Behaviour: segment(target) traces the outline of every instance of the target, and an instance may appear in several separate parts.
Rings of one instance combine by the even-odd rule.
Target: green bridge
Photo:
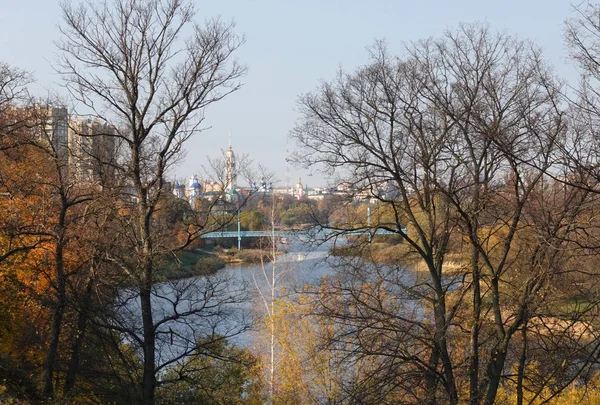
[[[367,207],[367,227],[360,229],[346,230],[340,229],[320,228],[311,228],[304,230],[266,231],[241,231],[240,220],[240,211],[237,212],[237,231],[219,231],[207,232],[200,237],[206,239],[229,238],[237,238],[238,244],[238,250],[241,249],[241,239],[249,237],[271,237],[280,238],[295,237],[308,238],[313,240],[319,238],[323,238],[335,236],[356,235],[367,235],[369,244],[374,235],[397,235],[395,234],[407,235],[407,227],[401,227],[399,231],[393,231],[377,228],[373,229],[371,226],[371,207]]]
[[[381,229],[375,229],[345,230],[321,228],[321,229],[296,230],[274,231],[241,231],[238,227],[238,231],[214,231],[203,234],[201,238],[207,239],[230,238],[237,238],[238,244],[238,249],[241,249],[241,239],[251,237],[265,237],[284,238],[293,237],[306,238],[310,240],[335,236],[356,235],[367,235],[370,244],[373,235],[387,235],[406,234],[408,229],[404,227],[397,232]]]

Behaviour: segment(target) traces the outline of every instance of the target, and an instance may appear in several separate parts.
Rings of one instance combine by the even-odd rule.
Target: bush
[[[333,256],[356,257],[360,257],[377,263],[390,264],[411,264],[415,259],[414,255],[405,244],[394,244],[387,241],[368,244],[361,244],[341,246],[337,246],[329,251]]]
[[[242,261],[248,263],[260,263],[262,258],[263,261],[270,261],[270,257],[268,253],[262,250],[254,249],[245,249],[247,250],[242,250],[238,252],[238,258]]]
[[[197,276],[203,276],[213,274],[218,270],[225,266],[225,261],[216,255],[208,254],[192,250],[184,250],[178,254],[178,261],[170,260],[166,261],[159,274],[164,279],[170,280],[187,278]]]
[[[222,259],[215,255],[208,255],[202,257],[198,260],[194,266],[194,275],[210,275],[215,273],[221,268],[225,267],[225,263]]]

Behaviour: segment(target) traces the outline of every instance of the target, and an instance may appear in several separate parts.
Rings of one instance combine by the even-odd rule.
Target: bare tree
[[[515,236],[523,221],[522,214],[532,191],[542,179],[553,163],[552,158],[564,133],[563,113],[558,107],[561,99],[558,84],[551,76],[533,45],[505,36],[492,34],[484,27],[463,26],[455,33],[448,33],[445,39],[418,46],[411,53],[423,73],[421,80],[425,90],[422,95],[438,108],[453,129],[452,145],[447,145],[453,161],[452,179],[456,186],[449,188],[442,182],[438,186],[461,217],[460,230],[469,238],[471,246],[470,262],[471,268],[472,309],[469,369],[470,403],[493,403],[502,375],[503,366],[512,336],[521,325],[524,316],[516,315],[512,324],[507,325],[501,284],[518,247],[514,246]],[[480,356],[488,359],[483,378],[479,377],[480,346],[479,339],[486,334],[482,331],[481,304],[483,295],[489,295],[498,335],[487,339],[497,339],[489,354]],[[540,277],[533,276],[524,296],[529,297],[543,286]],[[500,243],[491,243],[500,228],[506,232]],[[489,291],[481,293],[480,285],[489,285]],[[541,170],[529,171],[529,164],[533,164]]]
[[[57,67],[73,97],[85,108],[84,113],[109,123],[116,129],[114,137],[124,144],[124,152],[116,171],[124,180],[132,203],[126,211],[128,226],[120,237],[123,249],[128,256],[116,255],[111,258],[130,278],[134,285],[135,295],[141,304],[139,329],[130,327],[126,332],[131,340],[138,343],[143,352],[142,404],[153,404],[158,372],[162,370],[157,361],[158,337],[166,332],[160,328],[170,318],[199,313],[196,307],[180,312],[177,306],[185,296],[186,305],[195,303],[192,296],[184,295],[192,290],[199,294],[214,290],[197,289],[186,283],[173,303],[174,314],[156,319],[157,313],[153,311],[157,265],[161,266],[161,259],[180,246],[165,243],[156,227],[157,208],[164,194],[166,170],[175,162],[183,149],[185,141],[201,130],[205,109],[238,89],[245,68],[233,60],[233,53],[244,41],[234,33],[234,24],[212,19],[202,26],[193,22],[195,11],[192,4],[177,0],[89,2],[75,6],[67,3],[63,5],[62,39],[56,44],[61,53]],[[184,42],[179,38],[188,35]]]
[[[26,86],[31,83],[32,79],[29,73],[10,66],[4,62],[0,62],[0,116],[1,120],[0,127],[0,131],[2,143],[2,148],[12,145],[9,141],[9,136],[14,128],[22,128],[24,124],[24,115],[20,114],[16,114],[16,108],[25,106],[29,101],[29,94]]]
[[[559,278],[572,273],[568,264],[576,246],[570,242],[590,195],[571,189],[564,191],[564,200],[548,200],[542,205],[532,205],[533,195],[549,188],[549,172],[556,176],[563,167],[557,157],[565,145],[565,121],[560,83],[552,76],[534,45],[508,36],[491,33],[487,27],[464,25],[440,38],[407,45],[406,58],[392,58],[381,42],[371,49],[371,62],[353,73],[339,72],[336,79],[299,99],[302,117],[293,133],[301,146],[300,161],[306,164],[322,164],[362,195],[376,200],[394,214],[374,226],[396,232],[404,238],[406,250],[425,264],[427,277],[400,283],[401,277],[371,275],[390,294],[415,298],[427,309],[419,320],[393,312],[400,308],[372,293],[366,295],[349,287],[339,293],[364,311],[358,315],[349,312],[353,305],[324,306],[325,311],[350,329],[342,328],[338,338],[345,340],[352,335],[354,355],[369,356],[369,346],[361,346],[360,333],[369,327],[378,330],[379,324],[362,314],[389,320],[386,324],[396,335],[379,334],[389,346],[375,354],[400,361],[395,370],[420,376],[418,385],[388,382],[392,387],[413,386],[413,394],[422,403],[456,403],[466,396],[471,404],[493,404],[501,384],[508,381],[518,330],[527,335],[530,318],[563,317],[543,304]],[[582,338],[586,333],[576,330],[573,320],[583,315],[571,313],[568,322],[553,330],[554,335],[574,334]],[[446,260],[451,255],[464,263],[457,276],[447,271]],[[575,376],[584,370],[574,358],[566,360]],[[549,227],[538,226],[550,213],[559,220]],[[399,336],[416,344],[408,349],[393,340]],[[409,356],[413,347],[421,347],[417,355]],[[587,352],[588,359],[593,357],[593,344]],[[368,281],[356,285],[369,290]],[[523,243],[533,233],[538,239]],[[370,276],[356,273],[366,281]],[[397,353],[386,349],[397,346]]]
[[[449,321],[446,298],[448,287],[443,281],[442,268],[451,233],[456,224],[456,218],[435,187],[451,169],[444,146],[449,142],[450,130],[436,110],[428,108],[419,94],[423,89],[417,78],[416,65],[410,61],[394,61],[381,43],[372,50],[372,63],[354,74],[339,73],[334,83],[324,83],[316,93],[304,95],[300,100],[302,119],[294,134],[302,146],[303,161],[312,164],[320,163],[335,170],[345,182],[390,206],[394,214],[390,223],[379,225],[405,237],[408,244],[424,259],[430,275],[431,295],[426,296],[433,306],[433,324],[430,350],[424,363],[429,365],[424,377],[430,403],[435,402],[436,385],[442,380],[449,397],[456,403],[458,396],[448,345],[448,325]],[[398,200],[376,191],[391,186]],[[402,230],[410,223],[408,235]],[[437,374],[440,363],[442,378]]]

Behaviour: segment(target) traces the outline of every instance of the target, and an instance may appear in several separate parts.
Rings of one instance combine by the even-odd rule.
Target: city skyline
[[[322,80],[331,80],[339,67],[351,72],[368,60],[367,47],[377,39],[385,39],[392,53],[401,55],[403,43],[441,35],[445,29],[456,27],[459,23],[484,22],[492,29],[530,40],[542,47],[546,59],[554,68],[558,76],[576,82],[572,66],[565,62],[567,54],[562,38],[564,18],[570,14],[570,4],[560,1],[549,2],[533,1],[528,3],[509,1],[502,4],[484,4],[474,1],[463,1],[446,4],[440,1],[429,3],[427,8],[421,5],[404,2],[380,1],[375,4],[357,1],[304,2],[252,1],[237,0],[224,2],[196,2],[199,20],[220,16],[224,21],[235,20],[237,33],[246,37],[246,42],[237,53],[236,58],[249,69],[242,89],[206,110],[205,131],[186,143],[187,155],[170,175],[179,178],[202,172],[202,166],[207,164],[207,157],[220,157],[227,149],[230,130],[232,146],[239,156],[246,155],[275,173],[275,185],[286,186],[286,147],[293,151],[295,143],[286,139],[296,120],[296,99],[300,94],[312,91]],[[0,21],[8,32],[20,32],[13,36],[4,35],[0,42],[1,59],[15,67],[31,71],[37,82],[31,86],[32,93],[39,97],[53,92],[65,97],[59,76],[54,73],[50,65],[56,52],[52,42],[59,38],[60,1],[27,1],[7,5]],[[314,168],[310,170],[289,165],[289,178],[291,182],[301,176],[310,187],[327,185],[326,178]]]

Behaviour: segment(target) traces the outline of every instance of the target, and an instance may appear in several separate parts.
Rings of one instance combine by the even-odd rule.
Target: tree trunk
[[[458,404],[458,395],[455,382],[452,365],[447,345],[447,330],[446,317],[445,296],[440,281],[436,279],[436,291],[437,297],[434,306],[435,329],[434,338],[442,365],[445,378],[444,382],[450,405],[451,404]]]
[[[58,353],[58,347],[65,305],[65,301],[64,294],[59,293],[58,302],[54,310],[49,347],[46,358],[43,378],[44,382],[43,395],[46,398],[54,398],[54,388],[53,384],[54,374],[54,369]],[[59,289],[61,284],[64,286],[64,279],[62,283],[59,281]]]
[[[522,336],[521,349],[521,353],[518,365],[517,384],[517,405],[523,405],[523,382],[526,363],[527,355],[527,324],[525,321],[521,330]]]
[[[506,352],[504,348],[494,351],[488,365],[488,375],[489,383],[484,405],[493,405],[495,400],[501,377],[504,366],[506,356]]]
[[[147,203],[147,190],[140,186],[138,193],[141,202],[139,208],[139,216],[140,233],[143,244],[143,271],[140,286],[140,296],[142,317],[143,333],[143,343],[144,357],[142,387],[142,403],[145,405],[154,405],[154,391],[156,386],[155,367],[155,334],[152,310],[152,304],[151,297],[153,281],[153,259],[152,257],[153,249],[151,237],[150,210]],[[139,171],[136,173],[139,180]]]
[[[445,379],[445,387],[448,395],[449,403],[454,405],[458,403],[458,393],[456,387],[453,371],[452,362],[448,350],[446,333],[447,329],[444,318],[444,327],[439,327],[436,325],[435,339],[440,353],[440,358],[442,362]],[[436,319],[436,324],[438,323]]]
[[[142,403],[145,405],[150,405],[154,404],[155,374],[155,340],[152,313],[151,300],[151,289],[144,287],[140,293],[143,326],[144,346],[143,344],[144,356],[142,390]]]
[[[66,216],[66,206],[63,199],[63,205],[59,215],[58,228],[58,236],[54,256],[57,281],[57,303],[53,315],[50,340],[45,363],[43,379],[44,383],[43,394],[45,398],[50,398],[54,397],[54,389],[53,385],[55,364],[58,356],[58,348],[63,319],[66,303],[66,283],[64,271],[64,243],[65,235],[64,235]]]
[[[66,394],[71,391],[75,384],[80,365],[80,359],[81,349],[84,341],[87,324],[89,317],[89,312],[91,305],[94,280],[93,275],[89,276],[86,286],[85,294],[83,298],[82,307],[79,313],[76,332],[72,343],[71,356],[65,380],[64,392]]]
[[[429,405],[435,405],[437,402],[436,398],[436,394],[438,379],[435,371],[437,367],[439,360],[439,352],[436,346],[432,346],[432,352],[429,359],[428,364],[429,369],[425,372],[425,403]]]
[[[472,303],[473,307],[472,310],[470,346],[471,353],[469,360],[469,401],[470,405],[476,405],[480,402],[479,379],[479,344],[481,301],[480,284],[479,251],[476,246],[472,246]]]

